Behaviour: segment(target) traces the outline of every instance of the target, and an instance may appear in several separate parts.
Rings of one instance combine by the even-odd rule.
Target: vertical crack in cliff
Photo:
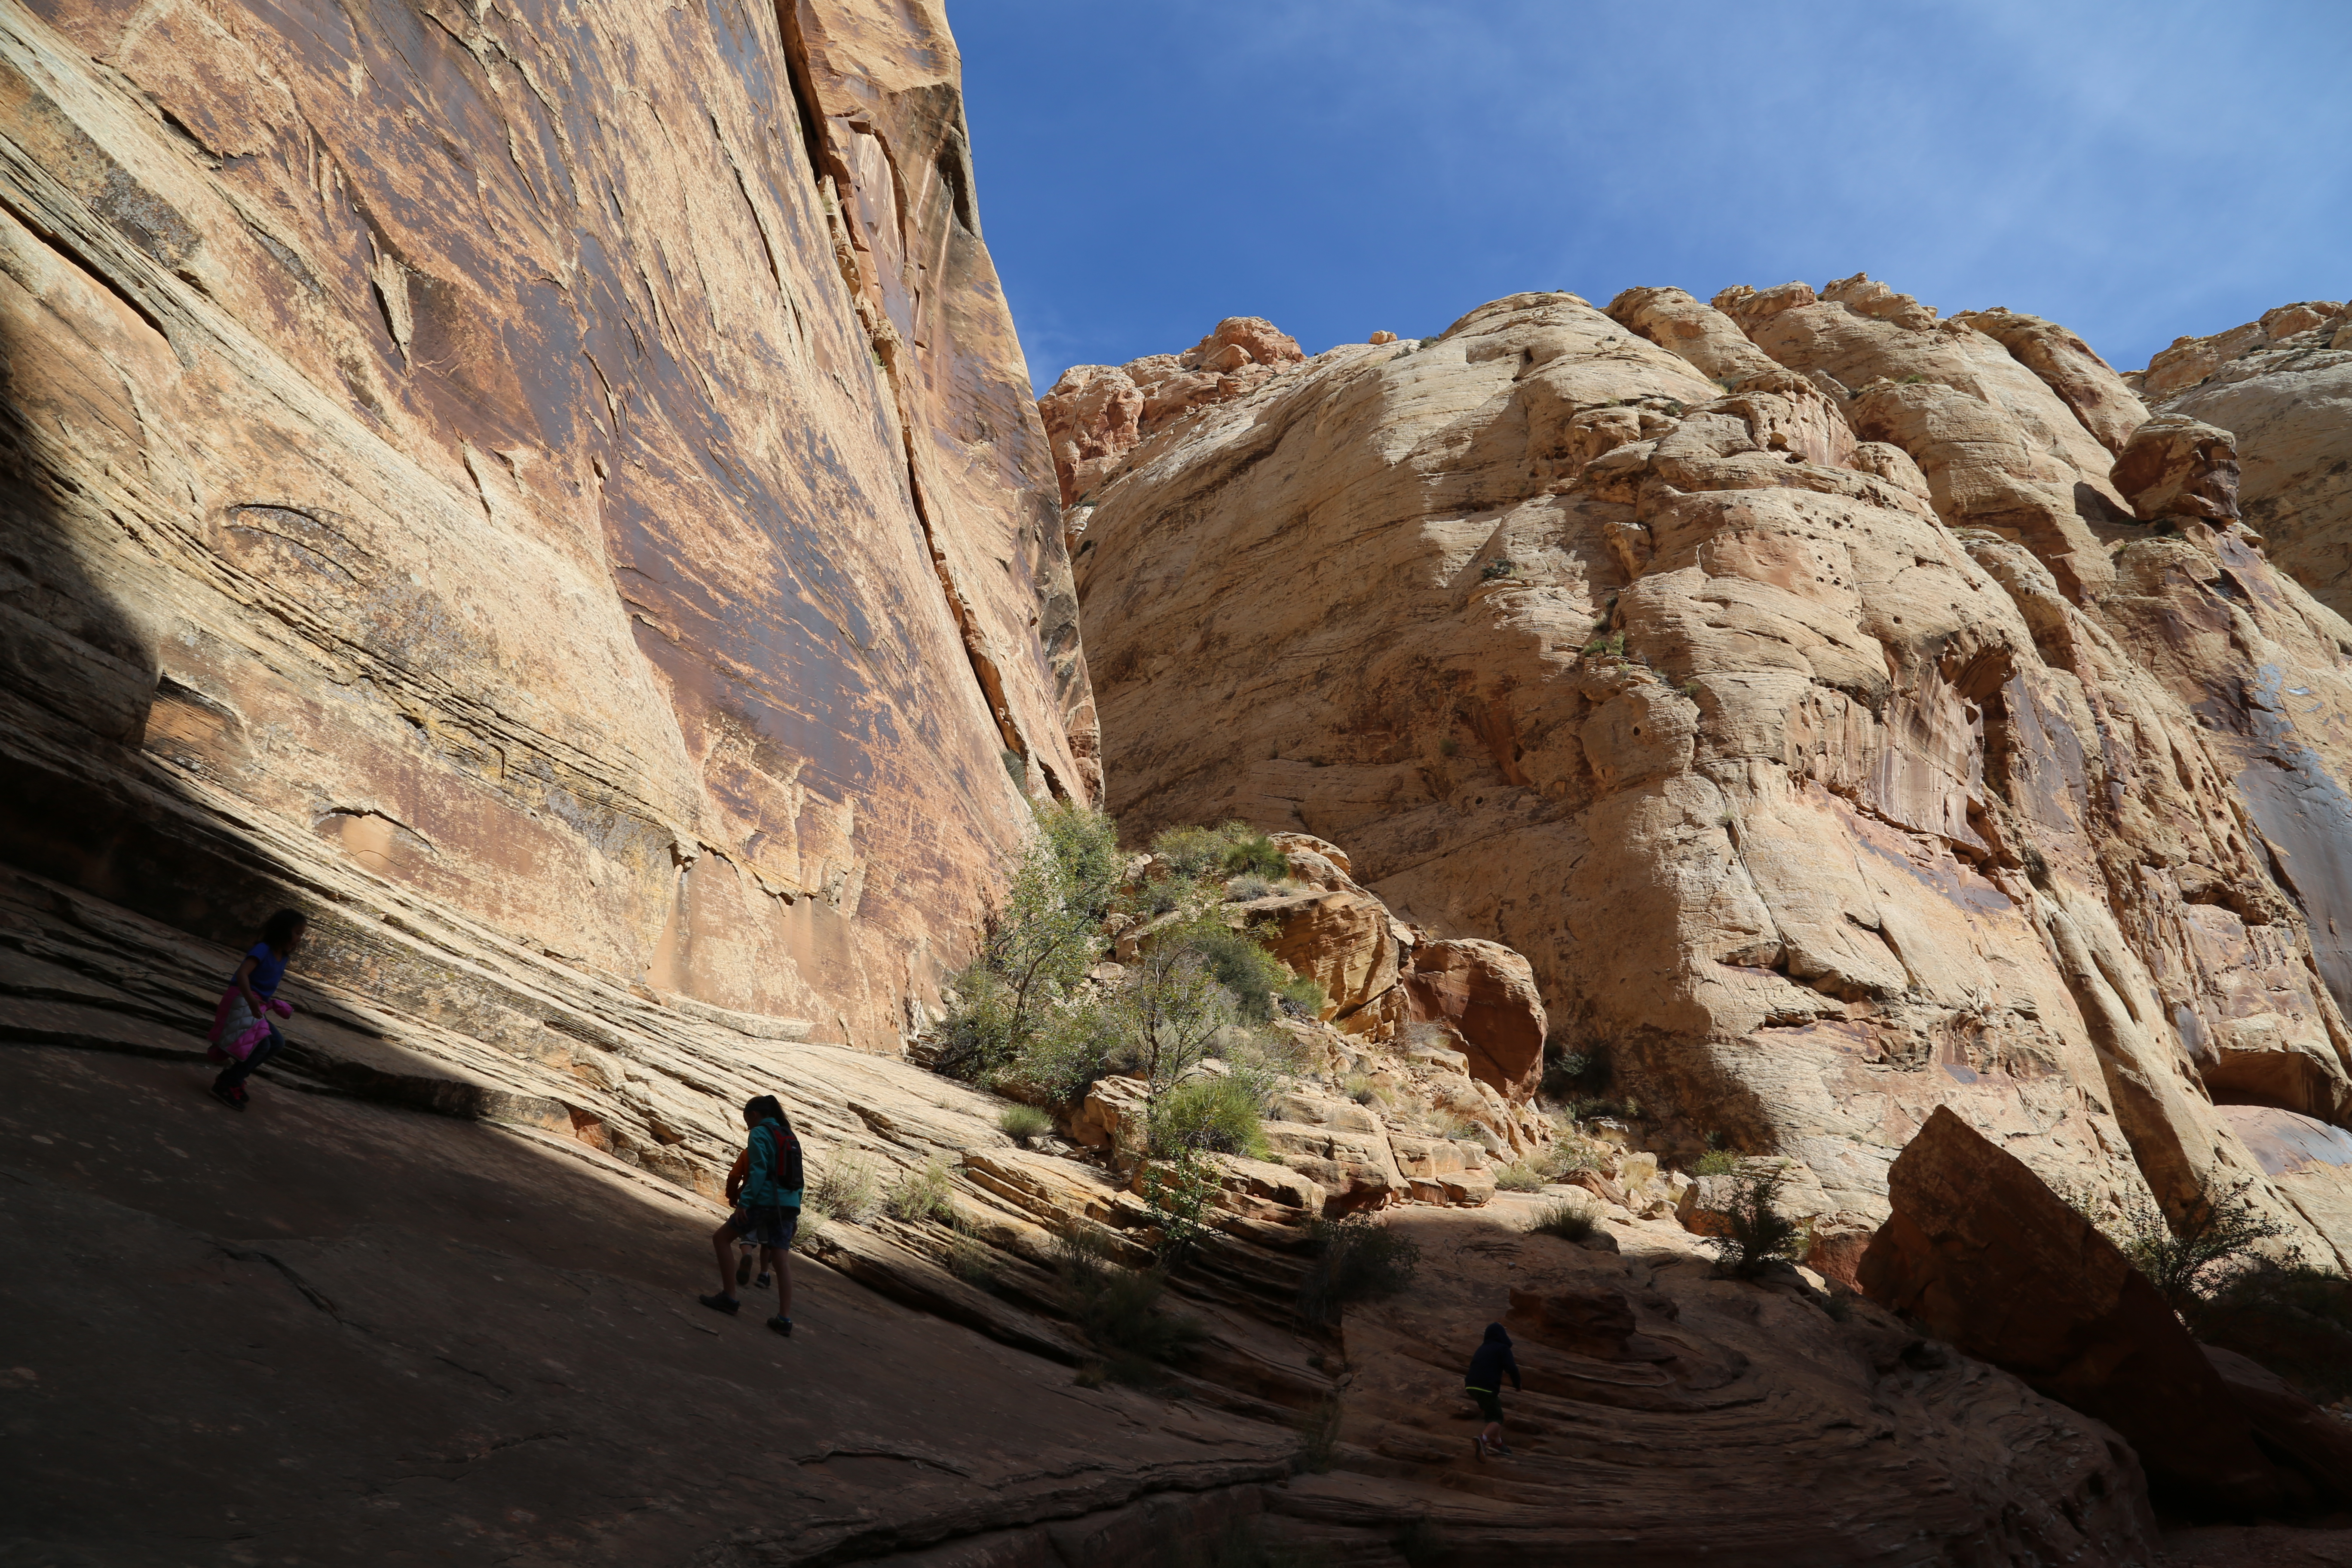
[[[1003,673],[990,651],[972,605],[960,587],[939,537],[917,444],[918,413],[901,363],[908,346],[874,297],[877,291],[855,243],[845,204],[856,189],[851,169],[824,130],[822,110],[796,0],[777,0],[776,9],[787,65],[787,80],[793,93],[807,154],[837,266],[853,309],[882,372],[898,425],[908,496],[927,552],[978,688],[1007,752],[1026,768],[1035,765],[1054,799],[1069,800],[1069,789],[1042,755],[1027,742],[1007,699]],[[907,184],[895,151],[878,131],[875,135],[895,184],[892,212],[904,239],[907,227]],[[961,186],[951,194],[961,223],[968,195]]]

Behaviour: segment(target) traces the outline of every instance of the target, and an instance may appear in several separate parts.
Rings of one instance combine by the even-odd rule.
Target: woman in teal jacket
[[[721,1285],[719,1294],[699,1296],[701,1305],[732,1315],[740,1308],[730,1255],[739,1237],[750,1239],[760,1247],[763,1271],[774,1272],[779,1296],[778,1312],[768,1320],[768,1327],[787,1337],[793,1332],[790,1250],[797,1228],[803,1183],[802,1151],[777,1099],[762,1095],[747,1102],[742,1114],[750,1132],[747,1173],[734,1215],[712,1234]]]

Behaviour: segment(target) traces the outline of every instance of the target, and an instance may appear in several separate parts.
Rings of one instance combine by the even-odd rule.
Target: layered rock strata
[[[1548,1194],[1497,1194],[1485,1207],[1409,1205],[1385,1217],[1424,1253],[1412,1289],[1318,1328],[1299,1319],[1307,1189],[1229,1184],[1215,1237],[1175,1272],[1164,1304],[1203,1326],[1202,1347],[1152,1391],[1100,1383],[1052,1268],[1055,1233],[1081,1227],[1119,1262],[1148,1259],[1154,1211],[1065,1143],[1017,1149],[994,1125],[1003,1103],[887,1058],[743,1034],[516,953],[493,973],[423,969],[437,953],[425,935],[390,931],[383,981],[363,991],[296,973],[293,1055],[262,1070],[243,1116],[207,1101],[198,1034],[228,952],[51,882],[0,878],[0,1023],[10,1356],[1,1448],[21,1483],[11,1544],[39,1561],[220,1555],[765,1565],[1036,1563],[1105,1568],[1248,1532],[1323,1556],[1377,1560],[1431,1535],[1485,1562],[1630,1564],[1762,1554],[1802,1531],[1809,1562],[2147,1562],[2153,1537],[2131,1459],[2097,1424],[1791,1274],[1761,1287],[1717,1279],[1687,1231],[1641,1196],[1643,1155],[1591,1182],[1643,1207],[1599,1199],[1589,1245],[1528,1233]],[[818,1175],[866,1167],[880,1193],[936,1172],[952,1215],[805,1218],[790,1341],[760,1326],[761,1291],[731,1320],[698,1308],[719,1205],[574,1126],[558,1099],[574,1074],[608,1077],[613,1103],[650,1103],[677,1160],[714,1174],[729,1157],[731,1101],[757,1088],[782,1094]],[[1528,1391],[1510,1395],[1513,1462],[1474,1459],[1459,1365],[1484,1321],[1512,1324]],[[496,994],[570,1055],[525,1068],[468,998]],[[1297,1474],[1301,1428],[1333,1432],[1327,1468]],[[1334,1102],[1328,1082],[1297,1085],[1299,1114]],[[90,1419],[136,1387],[136,1419]]]
[[[2152,409],[2200,420],[2233,433],[2243,468],[2242,501],[2245,521],[2264,538],[2266,553],[2337,613],[2352,614],[2352,317],[2341,302],[2320,300],[2281,305],[2256,321],[2209,337],[2180,339],[2126,378]]]
[[[49,0],[0,16],[0,463],[7,550],[0,586],[0,855],[225,938],[299,888],[344,880],[358,912],[409,893],[562,963],[696,1005],[801,1023],[823,1037],[894,1049],[959,952],[1027,819],[1024,795],[1094,794],[1093,725],[1046,446],[976,216],[953,45],[937,5],[582,12],[563,5],[318,12]]]
[[[1230,816],[1346,842],[1360,882],[1433,937],[1494,938],[1526,954],[1562,1043],[1607,1052],[1661,1150],[1689,1155],[1710,1132],[1749,1152],[1788,1156],[1828,1266],[1886,1215],[1885,1167],[1933,1110],[1947,1103],[2047,1176],[2097,1192],[2146,1184],[2175,1210],[2206,1185],[2244,1181],[2317,1260],[2350,1254],[2347,1045],[2352,628],[2276,568],[2233,519],[2179,515],[2178,496],[2225,489],[2226,452],[2189,440],[2170,499],[2116,463],[2143,423],[2136,394],[2067,332],[2011,311],[1953,320],[1863,278],[1696,299],[1640,289],[1602,311],[1570,295],[1514,295],[1414,345],[1346,345],[1140,441],[1090,491],[1074,557],[1110,752],[1110,806],[1135,827]]]

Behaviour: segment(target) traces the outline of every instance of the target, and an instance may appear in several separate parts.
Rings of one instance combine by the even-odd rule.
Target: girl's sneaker
[[[736,1281],[740,1289],[749,1282],[752,1263],[751,1258],[746,1255],[739,1258],[739,1262],[736,1273]]]
[[[237,1089],[215,1083],[210,1089],[212,1096],[232,1109],[241,1110],[246,1108],[245,1100]]]
[[[758,1275],[754,1283],[758,1289],[766,1289],[772,1283],[772,1276],[770,1272],[763,1271]]]
[[[1486,1457],[1488,1450],[1482,1434],[1474,1434],[1472,1438],[1475,1455],[1482,1460]]]
[[[793,1321],[788,1317],[778,1315],[767,1319],[767,1326],[776,1332],[789,1338],[793,1332]]]

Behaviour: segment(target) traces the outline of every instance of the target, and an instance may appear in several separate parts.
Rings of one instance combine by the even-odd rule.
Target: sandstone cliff
[[[2050,1178],[2095,1194],[2145,1184],[2175,1210],[2211,1184],[2246,1182],[2317,1260],[2352,1255],[2352,1079],[2347,1070],[2352,633],[2207,500],[2229,489],[2227,437],[2181,422],[2141,459],[2119,462],[2146,416],[2137,394],[2071,333],[2008,310],[1952,319],[1861,277],[1696,300],[1675,289],[1634,289],[1602,311],[1570,295],[1512,296],[1416,344],[1342,346],[1133,438],[1067,514],[1107,742],[1110,807],[1137,826],[1229,816],[1347,842],[1360,882],[1433,934],[1494,937],[1527,954],[1564,1043],[1607,1051],[1660,1149],[1689,1155],[1706,1133],[1798,1160],[1822,1268],[1842,1271],[1886,1210],[1886,1164],[1936,1107],[1948,1103]]]
[[[2246,521],[2263,536],[2268,555],[2338,613],[2352,613],[2352,319],[2342,303],[2322,300],[2283,305],[2252,322],[2206,338],[2183,338],[2153,358],[2146,370],[2126,378],[2154,409],[2188,416],[2232,432],[2242,472],[2241,500]]]
[[[482,926],[514,947],[634,987],[871,1048],[895,1048],[970,932],[1026,819],[1022,793],[1093,794],[1092,719],[1043,433],[975,213],[953,46],[938,8],[818,4],[715,10],[384,7],[316,12],[47,0],[0,19],[0,352],[6,558],[0,637],[6,781],[0,852],[156,915],[225,938],[291,887],[334,909],[320,957],[357,973],[393,889]]]

